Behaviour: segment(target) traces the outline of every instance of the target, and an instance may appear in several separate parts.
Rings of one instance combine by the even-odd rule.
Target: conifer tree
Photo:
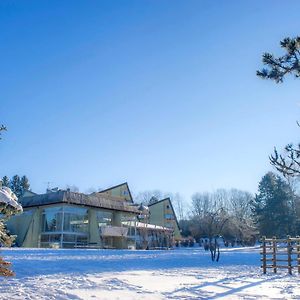
[[[29,189],[30,188],[30,184],[28,179],[25,175],[23,176],[22,177],[20,181],[20,185],[21,195],[19,196],[23,195],[24,191]]]
[[[20,177],[18,175],[14,175],[10,183],[10,187],[13,193],[18,197],[22,194],[21,183]]]
[[[10,187],[10,181],[8,177],[6,176],[5,175],[2,179],[2,186],[9,187]]]
[[[16,196],[12,193],[8,187],[0,187],[0,246],[10,246],[14,239],[10,236],[8,234],[5,227],[4,222],[6,220],[11,216],[18,213],[22,212],[22,208],[16,200],[17,200]],[[9,268],[11,264],[3,260],[0,255],[0,276],[11,276],[14,274]],[[5,130],[5,126],[0,126],[0,139],[1,137],[1,131]],[[8,178],[5,178],[6,183],[8,182]]]
[[[298,36],[294,38],[287,38],[283,39],[280,43],[281,48],[285,51],[284,55],[277,57],[270,53],[264,53],[262,57],[263,64],[265,65],[265,68],[257,71],[257,76],[261,77],[261,78],[274,80],[277,83],[281,83],[286,75],[293,75],[297,78],[300,77],[300,37]]]
[[[6,176],[5,175],[2,179],[2,186],[11,188],[11,189],[18,198],[22,196],[25,190],[27,190],[30,188],[30,184],[28,179],[26,175],[23,175],[20,180],[20,178],[18,175],[14,175],[12,179],[10,181],[9,178]]]
[[[280,46],[285,52],[282,56],[276,57],[270,53],[264,53],[262,57],[262,61],[265,67],[262,69],[257,71],[256,75],[264,79],[269,79],[273,80],[277,83],[282,83],[284,79],[287,75],[292,75],[296,78],[300,78],[300,36],[293,38],[287,37],[280,42]],[[300,144],[295,146],[292,143],[285,146],[285,154],[279,154],[276,148],[275,148],[274,152],[269,158],[272,165],[281,173],[286,177],[293,176],[300,176]]]
[[[291,188],[283,179],[271,172],[268,172],[262,179],[259,184],[258,194],[255,197],[253,204],[253,213],[261,235],[265,235],[271,237],[274,235],[280,237],[285,236],[289,234],[293,235],[295,232],[296,212],[293,204],[295,200],[295,196]]]
[[[1,135],[2,131],[6,131],[7,130],[5,126],[4,125],[0,125],[0,138],[1,140]]]

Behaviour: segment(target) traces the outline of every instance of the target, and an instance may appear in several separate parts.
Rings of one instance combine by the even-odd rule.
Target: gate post
[[[266,237],[264,235],[262,238],[262,255],[263,255],[262,259],[262,263],[263,273],[266,274],[266,240],[265,242]]]
[[[292,274],[292,260],[291,256],[292,248],[290,236],[288,234],[287,239],[287,247],[288,263],[288,272],[291,276]]]
[[[277,249],[276,236],[273,236],[272,241],[273,250],[272,248],[273,255],[272,258],[273,272],[276,273],[277,273],[277,269],[276,254]]]
[[[300,236],[296,236],[297,240],[297,260],[298,272],[300,275]]]

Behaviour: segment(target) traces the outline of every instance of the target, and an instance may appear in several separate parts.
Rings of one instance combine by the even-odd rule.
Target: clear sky
[[[127,180],[134,194],[144,190],[156,189],[183,194],[187,201],[192,193],[232,187],[255,192],[260,179],[271,167],[267,159],[274,146],[282,147],[289,142],[298,142],[299,130],[295,120],[299,120],[300,82],[292,78],[280,85],[257,78],[255,72],[261,65],[261,55],[265,50],[280,54],[279,42],[283,37],[300,35],[300,1],[211,1],[152,1],[54,1],[0,1],[0,122],[9,127],[0,144],[0,175],[26,174],[30,179],[33,191],[44,192],[48,181],[54,186],[77,185],[83,193],[90,188],[104,188]]]

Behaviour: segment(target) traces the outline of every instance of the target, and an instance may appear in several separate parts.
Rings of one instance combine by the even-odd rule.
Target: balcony
[[[127,227],[111,226],[103,226],[101,227],[100,228],[100,235],[103,237],[126,237],[128,233],[128,229]]]

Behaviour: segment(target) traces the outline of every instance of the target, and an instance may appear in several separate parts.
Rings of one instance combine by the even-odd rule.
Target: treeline
[[[30,188],[30,184],[28,179],[25,175],[21,177],[19,175],[15,175],[10,179],[6,176],[5,175],[2,179],[2,186],[5,186],[10,188],[15,195],[19,198],[24,192],[24,191],[29,189]]]
[[[288,181],[269,171],[261,180],[258,187],[258,193],[254,195],[247,192],[235,189],[228,190],[220,189],[212,193],[197,193],[192,196],[192,206],[187,218],[179,221],[183,237],[193,237],[198,241],[202,238],[206,238],[210,240],[218,236],[222,236],[225,242],[229,243],[236,242],[242,245],[252,245],[258,237],[264,235],[270,237],[274,236],[281,237],[286,237],[286,235],[291,235],[295,236],[300,234],[300,198]]]
[[[241,244],[248,245],[254,243],[256,238],[257,232],[252,216],[251,204],[253,201],[253,196],[247,192],[235,189],[227,190],[223,189],[219,189],[212,193],[197,193],[192,196],[192,206],[189,218],[180,221],[183,236],[192,236],[198,241],[204,237],[210,241],[216,237],[222,236],[225,242],[232,243],[238,240]]]

